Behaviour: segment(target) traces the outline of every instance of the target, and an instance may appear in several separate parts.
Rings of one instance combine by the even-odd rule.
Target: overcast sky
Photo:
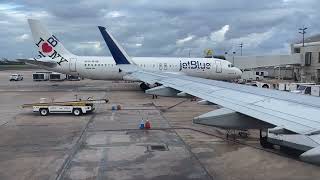
[[[309,27],[308,35],[320,33],[320,6],[318,0],[197,0],[163,0],[159,1],[149,0],[80,0],[76,1],[58,0],[49,1],[37,0],[0,0],[0,57],[16,58],[21,57],[32,57],[36,55],[36,49],[27,22],[27,18],[39,19],[57,36],[70,51],[78,55],[110,55],[97,28],[98,25],[106,26],[123,46],[131,56],[187,56],[191,48],[191,56],[201,56],[205,48],[213,48],[216,54],[222,54],[226,51],[240,53],[239,43],[244,43],[243,55],[280,54],[289,54],[289,43],[302,39],[297,29],[303,26]]]

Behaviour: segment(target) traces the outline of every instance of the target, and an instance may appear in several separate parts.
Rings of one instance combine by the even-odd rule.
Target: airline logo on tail
[[[49,57],[53,60],[58,61],[57,64],[61,65],[62,62],[67,62],[69,61],[65,58],[59,53],[54,49],[59,43],[58,39],[53,35],[47,39],[46,40],[40,37],[39,40],[36,44],[37,47],[39,47],[39,53],[38,57],[41,58],[45,57]]]

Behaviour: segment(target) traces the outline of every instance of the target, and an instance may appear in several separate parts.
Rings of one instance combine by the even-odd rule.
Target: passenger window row
[[[88,64],[84,64],[85,67],[95,66],[106,67],[113,67],[114,64],[95,64],[97,63],[91,64],[92,63]],[[171,65],[170,63],[169,68],[176,67],[178,66],[176,65]],[[140,67],[145,67],[148,65],[144,64],[140,64]],[[155,64],[153,64],[152,67],[154,68],[158,65]],[[159,64],[159,66],[162,66],[162,64]],[[167,64],[164,65],[167,66]]]
[[[104,67],[102,66],[108,67],[106,66],[110,67],[113,67],[113,64],[85,64],[83,65],[87,67],[88,66],[97,66]]]
[[[171,67],[169,68],[178,67],[178,65],[173,65],[169,64],[169,65],[165,63],[163,65],[169,67],[167,66]],[[162,66],[162,64],[163,63],[158,64],[160,65],[152,64],[153,69],[154,68],[157,66],[158,68],[158,66]],[[141,67],[146,67],[149,65],[143,64],[138,65]],[[151,66],[151,65],[150,64],[150,66]]]

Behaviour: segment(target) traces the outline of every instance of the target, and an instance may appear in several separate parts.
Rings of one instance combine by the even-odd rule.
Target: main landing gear
[[[271,149],[273,148],[273,144],[267,141],[268,137],[268,132],[265,130],[260,129],[260,144],[263,148],[267,148]],[[263,136],[263,133],[265,133],[265,136]]]
[[[140,85],[140,88],[144,91],[148,90],[149,89],[150,89],[149,85],[148,85],[144,82],[143,81]]]

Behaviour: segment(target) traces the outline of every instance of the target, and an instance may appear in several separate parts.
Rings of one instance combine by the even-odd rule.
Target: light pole
[[[241,53],[240,51],[241,54],[240,55],[242,56],[242,53],[243,43],[240,43],[239,47],[240,45],[240,47]]]
[[[278,80],[281,80],[281,66],[279,64],[279,75]]]
[[[304,47],[305,38],[306,30],[309,28],[306,27],[302,27],[304,28],[299,28],[299,33],[302,34],[303,38],[303,43],[302,47]]]
[[[234,58],[236,57],[234,57],[236,53],[234,50],[233,55],[233,66],[234,64]]]

